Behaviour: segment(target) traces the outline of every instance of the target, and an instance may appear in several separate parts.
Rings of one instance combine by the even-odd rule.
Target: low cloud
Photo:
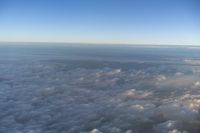
[[[191,74],[185,74],[177,70],[174,74],[169,74],[162,71],[168,68],[162,66],[158,67],[150,67],[143,69],[134,68],[126,69],[118,67],[105,67],[89,69],[82,67],[72,67],[69,69],[70,64],[42,63],[40,65],[32,63],[24,65],[14,64],[8,65],[0,63],[0,67],[5,68],[5,71],[0,73],[6,76],[1,78],[0,103],[1,108],[0,111],[0,132],[4,133],[108,133],[168,133],[197,133],[199,130],[200,91],[199,86],[199,76]]]

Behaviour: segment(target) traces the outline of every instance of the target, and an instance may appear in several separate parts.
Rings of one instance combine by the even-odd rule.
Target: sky
[[[17,42],[63,42],[98,43],[107,44],[111,43],[120,44],[174,44],[181,45],[185,44],[190,45],[200,45],[200,0],[0,0],[0,41]]]

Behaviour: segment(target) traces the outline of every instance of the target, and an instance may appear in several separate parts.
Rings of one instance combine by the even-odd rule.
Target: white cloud
[[[141,127],[145,127],[149,130],[160,133],[165,132],[182,132],[186,133],[187,129],[183,126],[183,122],[191,123],[194,121],[198,121],[200,105],[199,86],[199,80],[198,76],[182,74],[178,73],[169,75],[162,73],[163,68],[158,67],[155,73],[155,68],[141,69],[137,69],[131,68],[127,70],[118,67],[114,68],[79,68],[75,67],[70,68],[65,64],[61,64],[64,66],[59,66],[59,63],[42,63],[38,65],[38,61],[36,64],[32,63],[23,65],[17,63],[6,67],[0,64],[0,68],[5,68],[4,72],[0,71],[0,75],[5,75],[5,78],[10,80],[2,80],[0,86],[0,104],[1,108],[0,110],[1,124],[0,132],[13,133],[66,133],[74,133],[78,132],[83,133],[102,133],[107,132],[112,133],[126,133],[145,132]],[[195,130],[196,124],[190,124],[191,128]],[[175,93],[180,89],[182,93]],[[152,73],[147,71],[153,70]],[[170,95],[167,95],[168,91]]]

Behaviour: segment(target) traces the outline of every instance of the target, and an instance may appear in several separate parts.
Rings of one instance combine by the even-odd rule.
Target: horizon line
[[[185,44],[169,43],[159,43],[161,44],[155,43],[156,44],[152,43],[111,43],[107,42],[109,43],[104,42],[100,43],[94,42],[56,42],[40,41],[0,41],[0,46],[1,45],[2,45],[1,43],[24,43],[22,44],[27,43],[39,43],[46,44],[44,43],[49,44],[53,44],[53,43],[69,45],[70,44],[76,44],[91,45],[101,45],[99,44],[104,45],[123,45],[128,46],[126,45],[135,46],[189,46],[200,47],[200,44]]]

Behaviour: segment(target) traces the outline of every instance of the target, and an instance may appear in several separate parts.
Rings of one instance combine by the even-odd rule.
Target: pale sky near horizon
[[[200,0],[0,0],[0,41],[17,42],[60,42],[105,43],[130,44],[159,44],[200,45]]]

